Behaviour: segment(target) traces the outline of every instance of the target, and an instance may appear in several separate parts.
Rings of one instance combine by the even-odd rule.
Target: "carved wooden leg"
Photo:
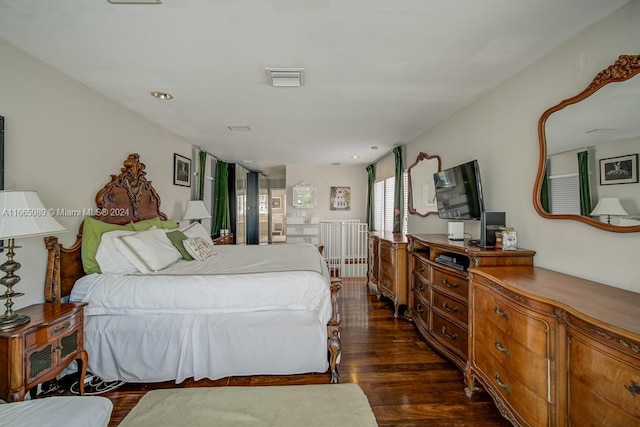
[[[85,384],[85,378],[87,370],[88,362],[88,354],[84,349],[80,354],[77,360],[79,376],[79,391],[82,396],[85,394],[84,386]]]
[[[340,290],[342,286],[340,278],[331,278],[331,292],[332,314],[331,320],[327,323],[328,340],[327,344],[330,357],[331,378],[330,383],[339,383],[338,362],[341,350],[340,333],[341,318],[338,300]]]
[[[469,362],[467,362],[464,373],[465,377],[465,384],[466,382],[465,393],[468,398],[472,398],[477,395],[477,393],[482,391],[483,389],[476,385],[475,377],[472,374]]]

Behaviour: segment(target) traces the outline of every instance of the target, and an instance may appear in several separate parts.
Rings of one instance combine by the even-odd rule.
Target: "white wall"
[[[507,222],[517,230],[519,246],[537,251],[535,258],[536,265],[626,289],[640,291],[640,282],[636,266],[640,252],[640,233],[610,233],[575,221],[542,219],[533,209],[532,192],[538,164],[538,120],[545,110],[582,91],[598,72],[612,64],[620,54],[640,54],[640,2],[632,1],[617,12],[591,27],[537,63],[505,82],[447,120],[416,138],[407,145],[407,162],[411,164],[420,151],[441,156],[443,169],[478,158],[482,176],[486,208],[491,211],[506,211]],[[408,227],[410,233],[433,232],[446,233],[446,221],[433,217],[421,218],[410,214]],[[478,237],[478,223],[466,222],[465,229]]]
[[[5,117],[5,189],[36,189],[46,208],[73,209],[95,209],[95,193],[110,180],[110,174],[118,173],[129,153],[138,153],[147,168],[147,175],[162,198],[163,211],[171,217],[180,219],[190,195],[190,188],[173,186],[173,154],[177,153],[187,157],[191,157],[191,143],[159,128],[142,117],[120,106],[1,40],[0,42],[0,115]],[[46,263],[46,252],[42,237],[18,239],[15,243],[24,247],[16,250],[15,260],[23,264],[18,274],[22,279],[15,290],[27,294],[15,300],[14,309],[43,301],[43,287]],[[67,247],[74,242],[82,217],[56,217],[69,232],[56,234]],[[159,102],[150,96],[148,102]]]
[[[318,216],[322,220],[336,220],[357,219],[361,221],[366,221],[366,210],[368,178],[365,166],[329,165],[325,166],[296,164],[298,165],[286,165],[287,208],[287,216],[297,215]],[[316,207],[312,209],[294,209],[292,205],[292,189],[293,185],[302,181],[316,187],[317,201]],[[347,211],[330,209],[330,187],[351,187],[351,209]]]

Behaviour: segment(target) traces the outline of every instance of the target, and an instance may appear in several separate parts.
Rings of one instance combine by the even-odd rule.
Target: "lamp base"
[[[9,315],[8,316],[6,312],[4,315],[0,316],[0,330],[8,329],[24,324],[28,323],[30,321],[30,317],[25,315],[21,314],[14,313],[13,315]]]

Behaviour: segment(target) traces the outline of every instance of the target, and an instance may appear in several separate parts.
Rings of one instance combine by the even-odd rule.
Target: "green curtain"
[[[592,210],[591,201],[591,195],[589,173],[589,155],[588,151],[585,151],[577,153],[578,159],[579,182],[580,194],[580,214],[584,216],[589,216]]]
[[[229,193],[228,188],[228,163],[218,160],[216,164],[215,173],[213,208],[212,234],[218,236],[221,229],[230,229],[230,223]]]
[[[550,206],[549,194],[548,181],[548,177],[546,171],[543,177],[543,179],[541,189],[540,200],[542,207],[546,213],[551,213]]]
[[[368,175],[367,209],[366,215],[368,226],[368,231],[375,231],[375,189],[376,167],[375,163],[366,167]]]
[[[206,166],[207,154],[205,151],[199,151],[199,160],[198,189],[197,200],[204,200],[204,194],[205,170]]]
[[[404,205],[404,178],[403,176],[405,167],[404,163],[403,146],[399,146],[392,149],[395,157],[395,180],[394,203],[393,232],[398,233],[402,232]]]

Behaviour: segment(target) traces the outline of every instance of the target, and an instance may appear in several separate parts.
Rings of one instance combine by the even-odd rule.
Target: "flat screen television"
[[[434,176],[438,214],[440,218],[455,220],[480,220],[484,207],[481,179],[479,166],[477,160],[475,160],[438,172]]]

